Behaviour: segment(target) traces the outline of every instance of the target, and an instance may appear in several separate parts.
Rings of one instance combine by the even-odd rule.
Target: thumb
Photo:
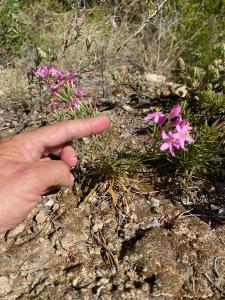
[[[30,181],[30,186],[33,190],[33,192],[39,195],[41,195],[44,193],[49,189],[54,186],[58,186],[62,187],[69,186],[73,184],[74,177],[73,176],[70,172],[70,170],[67,164],[62,161],[50,160],[48,161],[40,161],[36,163],[33,163],[29,174],[31,182]]]

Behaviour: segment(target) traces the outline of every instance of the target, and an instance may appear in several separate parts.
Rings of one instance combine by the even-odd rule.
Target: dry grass
[[[0,72],[0,83],[1,81],[0,96],[1,102],[6,101],[8,100],[6,99],[12,99],[15,101],[19,101],[19,102],[26,98],[28,91],[28,82],[26,77],[23,72],[22,72],[17,69],[12,68],[9,68],[5,69],[1,69]]]
[[[98,73],[110,74],[122,66],[131,66],[142,72],[164,73],[166,60],[166,64],[171,62],[171,57],[168,57],[168,51],[164,49],[165,39],[173,41],[174,37],[173,32],[169,32],[170,28],[163,23],[161,15],[156,15],[153,20],[136,36],[130,39],[126,45],[123,44],[142,24],[146,14],[135,16],[134,13],[138,4],[134,1],[126,7],[124,3],[109,9],[102,7],[96,7],[89,9],[77,9],[73,11],[60,13],[50,12],[35,5],[29,12],[31,19],[36,20],[32,26],[38,28],[41,37],[40,48],[45,51],[52,48],[58,57],[58,61],[61,67],[77,69],[85,67],[85,71],[91,71],[93,75],[97,72]],[[133,18],[137,18],[136,22],[129,22]],[[39,20],[42,13],[42,21]]]

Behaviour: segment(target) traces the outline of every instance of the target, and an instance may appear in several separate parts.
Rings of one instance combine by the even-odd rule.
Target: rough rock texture
[[[1,236],[0,249],[0,291],[1,299],[64,299],[188,299],[218,299],[222,293],[225,280],[224,272],[225,262],[225,255],[224,244],[217,232],[199,219],[193,216],[179,217],[170,226],[168,220],[183,211],[183,207],[172,205],[170,201],[162,198],[157,199],[159,205],[155,208],[155,199],[150,197],[146,199],[135,197],[129,205],[129,214],[125,210],[122,215],[118,215],[109,199],[95,199],[94,203],[83,203],[77,207],[76,197],[70,190],[65,190],[60,196],[55,197],[53,206],[46,206],[48,199],[42,200],[26,221],[11,231]]]

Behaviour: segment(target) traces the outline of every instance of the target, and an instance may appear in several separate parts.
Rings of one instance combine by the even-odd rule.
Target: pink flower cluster
[[[77,106],[80,102],[80,98],[85,95],[84,91],[79,87],[79,82],[75,74],[71,72],[66,73],[58,69],[51,65],[46,65],[41,66],[36,70],[35,75],[40,79],[46,83],[51,92],[51,103],[49,104],[49,108],[55,108],[53,109],[62,108],[69,108]]]
[[[161,111],[157,111],[149,114],[143,119],[147,121],[152,121],[159,126],[159,129],[163,142],[160,148],[161,151],[169,150],[170,154],[175,157],[174,149],[181,149],[186,150],[185,145],[186,142],[190,143],[194,141],[190,134],[192,128],[189,124],[188,120],[182,118],[182,109],[180,105],[175,105],[171,110],[169,114],[165,114]]]

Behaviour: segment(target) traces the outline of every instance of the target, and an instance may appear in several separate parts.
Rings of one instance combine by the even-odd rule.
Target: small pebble
[[[126,111],[131,112],[135,110],[131,107],[125,104],[121,107]]]
[[[38,224],[39,223],[43,223],[47,218],[47,217],[43,211],[40,211],[36,216],[35,218]]]
[[[53,199],[49,199],[51,200],[47,200],[49,201],[45,203],[45,206],[50,207],[52,207],[53,206],[55,201]]]

